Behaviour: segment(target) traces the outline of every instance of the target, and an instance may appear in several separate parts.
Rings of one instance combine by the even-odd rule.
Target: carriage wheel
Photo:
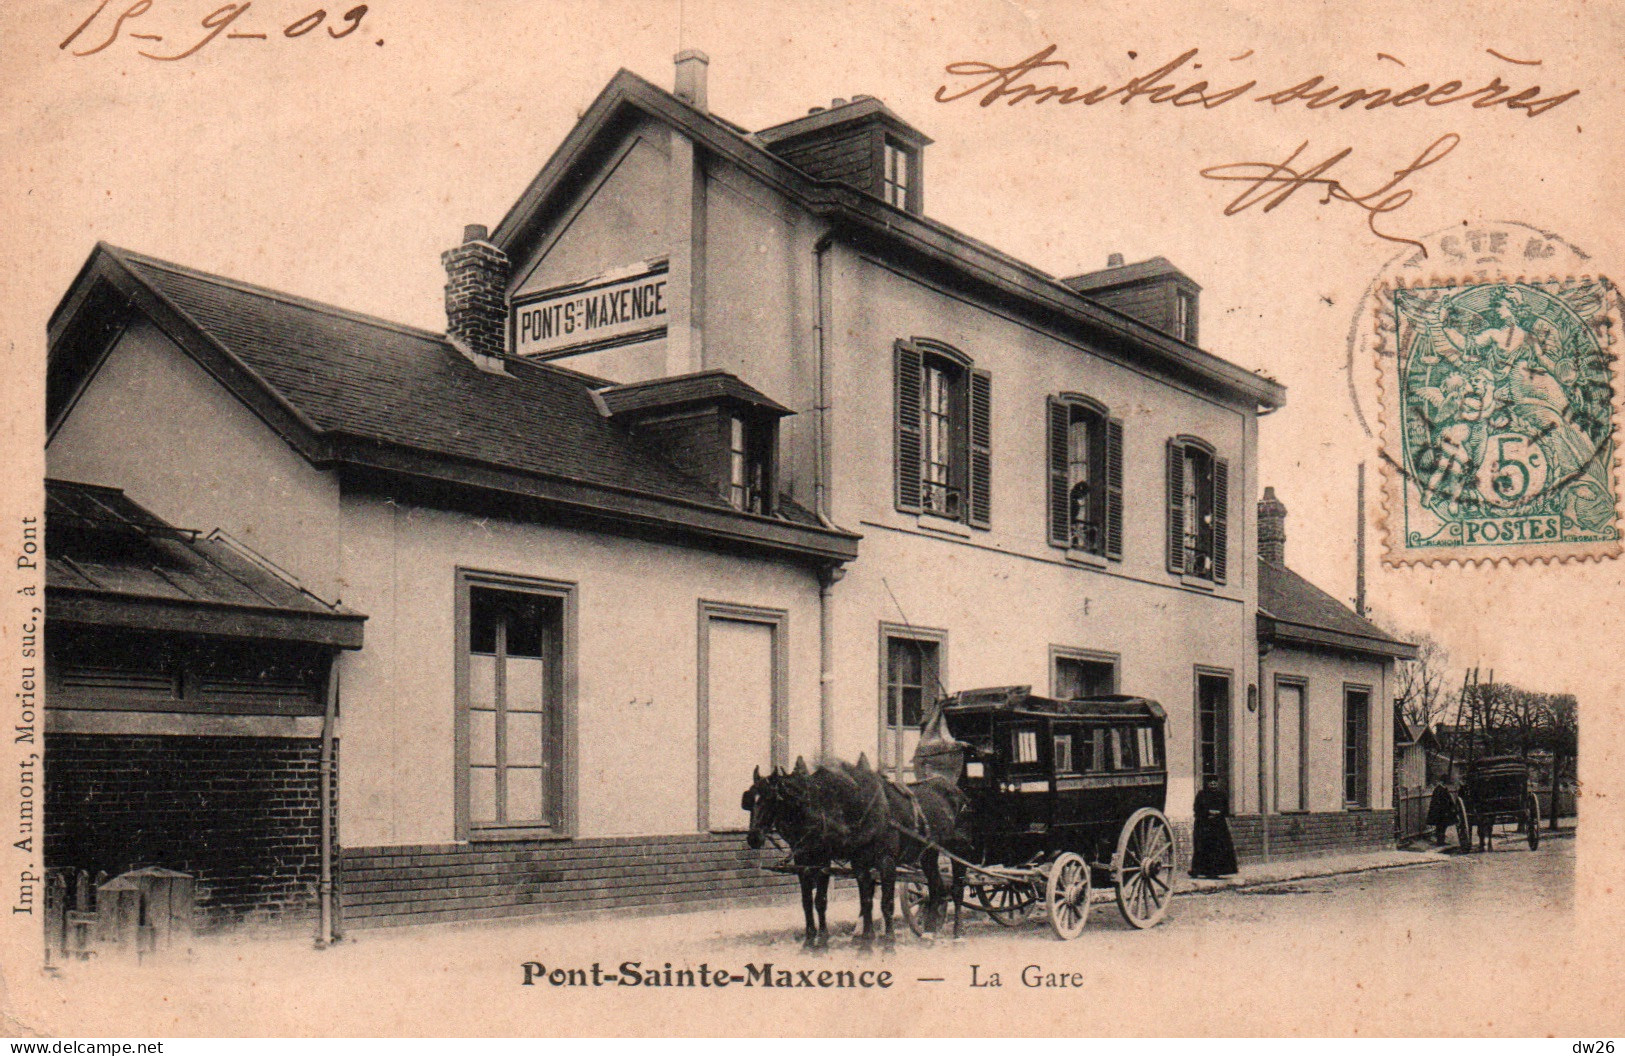
[[[1142,808],[1133,814],[1123,828],[1112,864],[1118,906],[1125,920],[1136,928],[1149,928],[1161,921],[1166,914],[1172,897],[1175,866],[1175,846],[1171,827],[1164,813],[1153,808]]]
[[[900,895],[899,902],[902,916],[909,929],[916,937],[923,938],[925,934],[924,923],[930,895],[928,884],[922,876],[899,877],[900,887]]]
[[[1538,849],[1540,837],[1539,833],[1540,813],[1538,799],[1535,794],[1531,792],[1526,795],[1525,823],[1527,827],[1527,833],[1528,843],[1531,850]]]
[[[1046,873],[1046,904],[1050,926],[1059,939],[1072,940],[1082,933],[1087,923],[1091,891],[1091,871],[1089,865],[1078,855],[1072,852],[1064,852],[1052,864]]]
[[[983,911],[998,924],[1005,927],[1016,927],[1024,921],[1028,910],[1035,901],[1035,894],[1030,885],[1013,880],[999,883],[979,883],[975,884],[976,898]]]
[[[1472,820],[1468,813],[1464,799],[1459,796],[1455,796],[1455,803],[1458,846],[1461,853],[1471,853],[1473,849]]]

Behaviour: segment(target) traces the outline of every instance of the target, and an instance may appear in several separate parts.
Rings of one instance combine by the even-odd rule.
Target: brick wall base
[[[214,929],[228,924],[302,921],[315,913],[319,872],[319,740],[273,738],[48,734],[45,739],[45,866],[107,873],[111,877],[141,866],[164,866],[196,877],[201,927]]]
[[[1268,816],[1270,859],[1298,858],[1374,851],[1393,848],[1395,844],[1395,812],[1391,810],[1356,811],[1277,815]],[[1256,815],[1231,818],[1231,826],[1239,861],[1260,861],[1263,856],[1263,819]]]
[[[567,911],[725,902],[797,891],[796,878],[764,871],[761,866],[780,859],[782,852],[747,850],[743,833],[585,839],[545,843],[527,842],[355,848],[343,851],[342,890],[343,919],[348,928],[533,915]]]

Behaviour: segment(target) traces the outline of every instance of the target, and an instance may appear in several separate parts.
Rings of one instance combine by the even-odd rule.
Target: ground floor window
[[[942,663],[945,634],[909,628],[905,629],[882,629],[882,676],[883,704],[880,755],[883,769],[899,774],[909,766],[927,706],[943,694]]]
[[[1113,655],[1056,647],[1051,648],[1052,667],[1051,676],[1053,697],[1064,700],[1084,699],[1114,694],[1117,690],[1117,658]]]
[[[1209,778],[1217,779],[1226,797],[1230,794],[1229,769],[1230,745],[1230,679],[1228,674],[1198,672],[1196,690],[1197,734],[1197,775],[1200,783],[1205,786]]]
[[[1344,797],[1347,807],[1370,807],[1369,782],[1370,758],[1370,691],[1357,687],[1344,687]]]
[[[465,830],[519,834],[526,830],[554,830],[564,822],[564,760],[563,701],[566,615],[571,589],[565,585],[464,572],[460,575],[458,680],[459,808]]]

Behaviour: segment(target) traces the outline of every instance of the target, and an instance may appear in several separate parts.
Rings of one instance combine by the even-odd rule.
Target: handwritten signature
[[[1224,208],[1224,215],[1233,216],[1259,205],[1265,213],[1271,212],[1305,187],[1314,186],[1324,189],[1321,205],[1340,200],[1366,210],[1369,230],[1379,238],[1416,246],[1426,255],[1426,247],[1416,240],[1386,233],[1377,227],[1378,218],[1401,208],[1413,198],[1414,190],[1400,186],[1412,175],[1441,161],[1452,152],[1461,141],[1459,134],[1447,133],[1433,142],[1405,167],[1395,171],[1387,183],[1365,194],[1356,195],[1328,173],[1352,154],[1352,148],[1346,148],[1301,171],[1293,167],[1300,155],[1308,149],[1308,141],[1301,144],[1282,162],[1240,162],[1209,167],[1201,170],[1201,176],[1214,180],[1243,182],[1248,185]]]
[[[246,25],[234,29],[239,19],[252,8],[252,0],[224,4],[201,18],[200,24],[203,34],[186,45],[176,45],[171,53],[143,50],[137,52],[140,56],[157,61],[178,61],[194,55],[222,35],[229,39],[268,40],[268,33],[254,31]],[[80,58],[104,52],[122,38],[162,43],[166,40],[162,34],[129,30],[130,25],[153,9],[153,0],[135,0],[113,22],[111,29],[98,45],[68,52]],[[345,11],[334,23],[326,25],[326,36],[332,39],[342,39],[356,32],[368,11],[367,4],[358,4]],[[281,36],[291,39],[302,37],[322,27],[328,19],[327,10],[319,8],[282,27]],[[65,52],[99,20],[112,0],[104,0],[58,46]]]

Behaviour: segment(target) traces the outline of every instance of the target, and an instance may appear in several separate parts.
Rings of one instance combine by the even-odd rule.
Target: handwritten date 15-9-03
[[[248,20],[238,21],[252,8],[253,0],[223,4],[202,17],[198,24],[201,34],[189,29],[184,38],[167,40],[164,34],[148,29],[168,29],[142,20],[154,7],[153,0],[136,0],[110,21],[102,17],[112,0],[102,1],[58,46],[67,52],[78,41],[85,46],[68,53],[80,58],[104,52],[122,39],[145,42],[137,47],[139,56],[157,61],[175,61],[191,57],[223,35],[232,40],[269,40],[271,34],[256,29]],[[330,21],[326,9],[315,9],[279,28],[281,37],[291,39],[313,35],[336,39],[348,37],[358,30],[368,10],[368,5],[358,3]]]

